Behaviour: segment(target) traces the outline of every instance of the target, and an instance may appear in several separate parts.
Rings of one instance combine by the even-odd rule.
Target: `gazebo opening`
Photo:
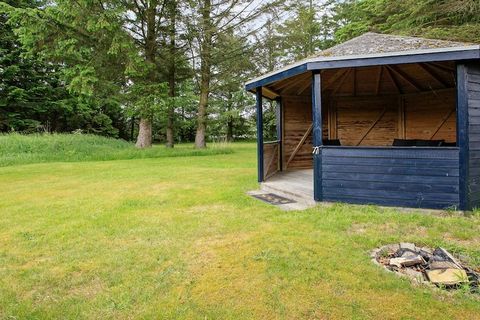
[[[264,188],[283,194],[293,194],[308,201],[333,201],[430,208],[467,207],[479,199],[479,195],[469,199],[466,194],[474,194],[466,186],[472,181],[465,178],[471,163],[466,160],[475,154],[477,137],[468,138],[468,133],[476,135],[478,118],[477,93],[480,87],[478,65],[480,54],[479,46],[445,41],[368,33],[324,51],[313,57],[257,78],[247,83],[246,88],[257,95],[258,132],[262,133],[262,99],[276,100],[278,107],[277,118],[278,136],[276,141],[263,141],[262,136],[258,138],[259,180]]]

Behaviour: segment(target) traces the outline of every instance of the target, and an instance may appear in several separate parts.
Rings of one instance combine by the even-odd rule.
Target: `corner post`
[[[321,76],[320,71],[317,70],[312,73],[312,116],[313,128],[312,133],[313,141],[314,173],[313,177],[314,183],[314,201],[323,201],[322,178],[322,150],[321,148],[323,144],[322,137],[322,125],[321,80]]]
[[[258,182],[263,182],[264,178],[264,165],[263,142],[263,104],[262,87],[256,87],[256,102],[257,124],[257,158],[258,178]]]
[[[463,64],[459,64],[456,66],[457,88],[456,110],[457,114],[457,143],[459,150],[459,210],[471,210],[470,202],[469,181],[469,136],[468,134],[469,122],[467,80],[467,67]]]
[[[280,97],[275,98],[276,104],[276,120],[277,138],[279,146],[279,163],[279,171],[283,171],[283,109],[282,102]]]

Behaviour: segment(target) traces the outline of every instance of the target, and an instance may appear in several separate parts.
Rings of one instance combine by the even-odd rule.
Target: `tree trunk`
[[[206,148],[206,142],[205,138],[206,130],[206,119],[209,95],[210,88],[211,66],[211,56],[213,28],[211,17],[211,0],[204,0],[202,11],[202,25],[203,33],[200,48],[201,69],[200,92],[200,97],[197,118],[197,129],[195,139],[195,148]]]
[[[166,143],[166,147],[171,148],[175,147],[174,146],[174,107],[169,107],[167,118],[166,138],[167,142]]]
[[[226,109],[228,113],[227,123],[227,127],[226,138],[227,142],[233,142],[233,126],[234,120],[231,112],[233,108],[232,103],[232,97],[233,97],[232,93],[228,93],[226,96],[227,103],[226,105]]]
[[[176,26],[176,12],[177,8],[176,4],[176,0],[171,0],[170,25],[170,38],[169,49],[170,57],[169,80],[169,96],[171,100],[172,105],[169,105],[167,113],[166,141],[166,145],[169,149],[174,147],[174,128],[175,106],[175,102],[176,68],[176,40],[175,36]]]
[[[158,0],[150,0],[145,11],[146,21],[146,27],[147,31],[145,39],[145,55],[146,61],[154,66],[157,52],[157,45],[156,40],[157,34],[156,23],[156,19]],[[145,114],[140,116],[139,130],[136,145],[137,148],[147,148],[152,146],[152,116],[148,117]],[[152,69],[148,76],[149,82],[154,83],[157,81],[156,70]]]
[[[145,118],[141,118],[140,121],[139,126],[139,130],[136,145],[137,148],[147,148],[152,146],[152,126],[151,121]]]
[[[197,127],[195,139],[195,148],[206,148],[205,132],[206,134],[206,112],[208,104],[209,87],[204,85],[203,76],[202,77],[202,83],[200,93],[200,98],[197,117]]]
[[[132,117],[131,120],[131,130],[130,141],[133,141],[134,140],[134,136],[135,122],[135,117]]]
[[[233,120],[231,119],[230,118],[227,122],[227,138],[226,136],[227,142],[233,142]]]

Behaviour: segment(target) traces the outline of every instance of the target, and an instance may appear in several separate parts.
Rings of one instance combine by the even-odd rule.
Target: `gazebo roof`
[[[368,32],[367,33],[322,51],[315,55],[315,57],[340,57],[356,55],[366,55],[386,53],[398,53],[406,51],[433,49],[440,49],[460,47],[467,47],[472,45],[471,43],[459,42],[431,39],[416,37],[390,35]]]
[[[360,36],[322,51],[313,56],[251,80],[246,83],[246,90],[253,90],[258,87],[311,70],[319,70],[337,68],[371,66],[378,65],[441,61],[453,61],[475,59],[480,59],[480,46],[475,44],[423,38],[380,34],[369,32]]]

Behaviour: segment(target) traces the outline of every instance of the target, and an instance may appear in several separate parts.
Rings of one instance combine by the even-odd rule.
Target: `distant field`
[[[92,135],[76,134],[55,134],[23,135],[15,134],[0,134],[0,167],[21,164],[59,161],[63,162],[82,161],[92,161],[113,160],[147,158],[170,157],[181,156],[198,156],[233,153],[233,149],[224,144],[209,144],[209,148],[204,150],[194,149],[192,143],[176,145],[172,150],[161,145],[156,145],[152,148],[144,150],[139,150],[135,148],[134,144],[120,139],[115,139]]]
[[[385,271],[370,261],[369,250],[384,244],[406,241],[431,246],[441,246],[452,252],[469,255],[471,265],[480,266],[480,217],[477,213],[466,217],[457,213],[429,214],[368,206],[345,205],[319,206],[308,210],[285,212],[246,195],[246,191],[257,188],[255,143],[236,143],[232,145],[233,153],[213,154],[202,153],[204,157],[184,156],[188,152],[198,155],[190,146],[182,146],[174,151],[166,151],[160,146],[146,152],[159,157],[124,159],[137,154],[129,143],[94,137],[81,137],[82,146],[78,146],[79,138],[71,136],[26,137],[1,136],[2,146],[8,145],[17,164],[57,160],[74,162],[56,162],[19,165],[10,164],[0,170],[0,319],[351,319],[480,319],[480,298],[462,291],[451,293],[419,286]],[[168,152],[185,152],[182,157],[167,157]],[[96,158],[106,160],[109,156],[125,160],[90,161]],[[33,147],[32,157],[21,156]],[[1,147],[2,160],[10,154]]]

